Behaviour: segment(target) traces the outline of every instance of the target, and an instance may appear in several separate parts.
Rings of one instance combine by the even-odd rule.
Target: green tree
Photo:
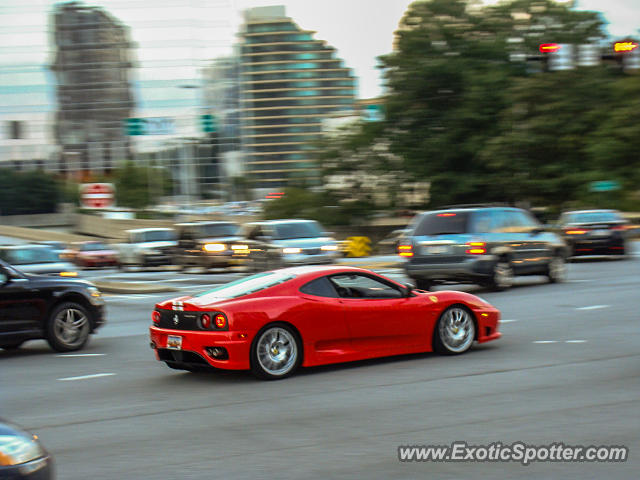
[[[60,188],[54,176],[39,170],[20,172],[9,169],[0,169],[0,214],[5,215],[15,215],[49,213],[55,212],[58,204],[62,197]]]

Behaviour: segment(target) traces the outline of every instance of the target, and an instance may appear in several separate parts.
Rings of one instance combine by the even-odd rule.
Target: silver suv
[[[398,243],[398,254],[406,260],[404,266],[406,274],[413,280],[417,288],[428,290],[435,284],[449,282],[478,284],[497,290],[503,290],[512,287],[515,275],[547,275],[550,282],[560,282],[566,278],[566,268],[567,244],[557,235],[547,231],[531,214],[522,209],[507,207],[475,207],[452,208],[421,213],[413,219],[406,234]]]

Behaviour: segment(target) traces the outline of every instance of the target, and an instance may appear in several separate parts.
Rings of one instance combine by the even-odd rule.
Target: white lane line
[[[520,320],[516,319],[503,319],[499,321],[501,322],[499,323],[510,323],[517,322]]]
[[[577,344],[585,343],[588,341],[586,340],[568,340],[564,342],[567,343]]]
[[[533,341],[534,344],[551,344],[558,343],[558,341],[556,340],[539,340],[537,341]]]
[[[103,356],[106,354],[102,353],[87,353],[83,354],[61,354],[55,356],[62,358],[69,357],[92,357]]]
[[[578,307],[577,306],[576,310],[592,310],[608,308],[611,306],[609,305],[590,305],[592,306]]]
[[[61,381],[71,381],[88,379],[95,378],[110,376],[116,375],[116,373],[99,373],[101,374],[96,374],[80,376],[72,377],[59,378],[58,380]]]

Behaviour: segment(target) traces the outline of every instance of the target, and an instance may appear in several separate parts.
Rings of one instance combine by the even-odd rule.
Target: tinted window
[[[316,296],[333,298],[337,296],[336,292],[329,280],[325,277],[321,277],[310,282],[301,287],[300,292]]]
[[[459,234],[468,232],[468,226],[469,212],[441,212],[439,213],[430,213],[424,214],[415,231],[414,235],[420,236],[427,235]]]
[[[345,274],[341,275],[335,275],[330,278],[339,296],[343,298],[376,298],[380,299],[389,298],[402,298],[402,293],[398,289],[387,283],[368,276],[356,274]]]
[[[215,298],[225,299],[236,298],[263,290],[295,278],[295,276],[290,274],[285,274],[277,272],[265,272],[246,277],[230,283],[219,286],[210,290],[194,296],[196,297],[211,296]]]
[[[60,261],[58,254],[52,250],[45,248],[24,248],[18,249],[5,250],[0,252],[0,257],[4,260],[13,265],[24,265],[42,263],[52,263]]]
[[[322,230],[317,222],[293,222],[289,223],[275,224],[273,227],[275,231],[276,238],[281,239],[308,238],[315,238],[323,236]]]
[[[175,232],[171,230],[158,230],[156,231],[151,231],[145,232],[143,237],[143,241],[147,242],[162,241],[170,241],[175,240]]]
[[[491,217],[492,211],[488,210],[480,210],[472,213],[472,223],[473,221],[472,231],[476,233],[487,233],[491,231]]]
[[[102,243],[89,243],[81,246],[80,250],[85,251],[98,251],[109,250],[108,246]]]
[[[199,235],[204,238],[205,237],[214,237],[237,236],[240,228],[238,225],[231,223],[221,223],[219,224],[204,224],[199,226]]]
[[[610,222],[622,221],[623,219],[615,212],[581,212],[579,213],[573,213],[567,215],[567,223],[587,223]]]

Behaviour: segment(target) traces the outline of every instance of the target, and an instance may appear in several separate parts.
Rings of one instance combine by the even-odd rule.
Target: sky
[[[315,38],[324,40],[337,49],[337,55],[353,70],[359,82],[358,97],[371,98],[382,94],[382,83],[377,65],[377,57],[391,52],[394,33],[411,0],[163,0],[94,0],[83,2],[88,5],[102,6],[114,16],[130,27],[132,36],[138,47],[136,54],[140,62],[155,62],[170,66],[168,59],[189,56],[201,58],[203,62],[220,55],[229,54],[242,20],[241,11],[252,6],[284,5],[287,13],[301,28],[316,31]],[[47,54],[31,47],[39,42],[46,44],[47,13],[55,2],[51,0],[0,0],[0,17],[10,25],[3,25],[0,63],[5,63],[8,58],[24,60]],[[609,32],[613,37],[640,33],[640,0],[577,0],[577,8],[601,11],[609,24]],[[193,78],[193,71],[176,64],[173,72],[186,78]],[[171,69],[165,68],[165,74],[171,74]],[[49,58],[39,61],[46,63]]]

